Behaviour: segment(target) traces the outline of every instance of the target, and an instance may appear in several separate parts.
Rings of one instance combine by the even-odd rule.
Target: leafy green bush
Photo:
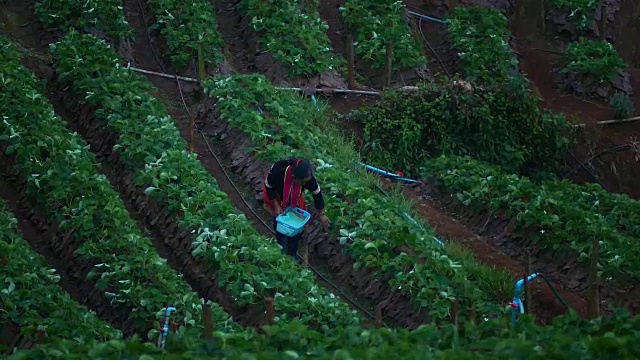
[[[563,72],[572,71],[578,73],[596,75],[601,81],[610,81],[616,74],[620,70],[624,68],[625,64],[623,60],[610,43],[604,41],[581,38],[578,42],[570,43],[562,57],[564,67]]]
[[[621,93],[617,93],[612,96],[609,102],[610,107],[614,110],[614,117],[618,119],[622,119],[627,118],[631,116],[635,113],[635,106],[633,101],[628,95]]]
[[[483,88],[477,87],[471,92],[454,90],[446,83],[425,86],[417,93],[387,92],[379,103],[351,113],[351,117],[364,125],[365,147],[368,160],[380,165],[415,173],[425,157],[442,155],[469,155],[499,166],[510,172],[533,173],[555,170],[566,151],[569,143],[567,136],[572,128],[563,116],[540,110],[535,97],[528,92],[522,91],[519,84],[510,83]]]
[[[471,6],[473,7],[457,7],[447,21],[448,31],[452,39],[454,46],[460,50],[458,54],[462,62],[462,69],[467,80],[490,83],[505,81],[518,71],[517,66],[518,62],[505,39],[510,35],[508,28],[508,19],[500,12],[492,8]]]
[[[340,9],[343,13],[347,28],[351,31],[355,31],[355,52],[375,68],[384,68],[386,64],[386,42],[393,42],[393,50],[392,65],[395,70],[408,69],[422,65],[426,63],[426,59],[423,53],[422,45],[413,38],[410,27],[404,22],[404,15],[405,7],[402,1],[386,0],[346,0],[344,7]]]

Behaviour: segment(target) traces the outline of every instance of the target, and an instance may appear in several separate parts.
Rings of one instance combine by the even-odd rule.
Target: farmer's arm
[[[283,183],[284,179],[284,169],[286,169],[286,160],[280,160],[273,164],[267,175],[265,179],[265,187],[267,191],[268,197],[274,201],[277,197],[276,185]]]
[[[312,193],[316,210],[320,212],[324,212],[325,205],[322,192],[320,187],[314,175],[305,188]]]

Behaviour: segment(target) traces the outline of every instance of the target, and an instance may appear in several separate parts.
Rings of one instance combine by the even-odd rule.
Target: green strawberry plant
[[[561,71],[568,72],[573,72],[583,74],[588,74],[597,76],[602,81],[610,81],[619,71],[625,67],[624,61],[614,48],[609,42],[598,40],[589,40],[582,37],[579,41],[570,43],[564,53],[562,58],[564,67]]]
[[[250,25],[252,29],[259,34],[259,41],[261,50],[270,53],[273,57],[287,66],[292,76],[314,76],[337,69],[345,61],[333,52],[327,32],[329,27],[326,22],[320,19],[317,9],[317,0],[311,0],[312,4],[308,4],[308,0],[287,1],[283,0],[242,0],[239,4],[239,9],[243,15],[251,19]]]
[[[95,264],[87,277],[94,281],[96,288],[109,298],[112,306],[120,311],[129,310],[137,331],[146,332],[154,317],[159,320],[162,315],[161,311],[168,302],[179,308],[175,318],[181,326],[179,331],[201,335],[201,327],[194,324],[200,323],[202,303],[199,298],[157,253],[150,240],[142,235],[135,222],[130,216],[118,194],[111,186],[106,176],[97,172],[98,166],[86,143],[75,133],[68,129],[65,122],[56,114],[45,96],[41,85],[32,73],[21,66],[17,52],[5,44],[0,55],[0,111],[3,115],[0,131],[1,140],[8,145],[8,153],[13,155],[27,181],[26,193],[31,203],[44,214],[58,223],[59,230],[68,234],[77,245],[76,254],[87,263]],[[228,316],[219,306],[214,306],[215,320],[221,324],[228,320]],[[81,57],[66,61],[82,61]],[[57,52],[55,44],[52,49]]]
[[[100,319],[94,313],[72,299],[61,287],[59,283],[60,278],[55,269],[49,267],[43,258],[32,249],[19,233],[16,220],[8,210],[4,201],[0,199],[0,305],[0,323],[11,321],[20,327],[20,333],[35,342],[40,329],[47,331],[47,338],[52,337],[72,340],[78,343],[122,339],[122,333]]]
[[[302,156],[324,166],[319,167],[316,174],[325,194],[327,210],[340,242],[355,261],[355,266],[374,270],[394,288],[410,296],[420,306],[427,307],[434,318],[443,319],[448,317],[451,298],[456,298],[466,304],[487,305],[486,311],[496,310],[487,303],[490,299],[503,301],[475,286],[477,273],[468,271],[466,266],[450,256],[433,241],[433,231],[425,225],[421,228],[409,223],[397,209],[406,207],[398,196],[389,199],[382,196],[374,187],[374,178],[355,167],[359,158],[352,145],[344,142],[332,127],[327,118],[308,101],[292,93],[279,91],[261,75],[242,75],[222,78],[210,78],[205,81],[206,93],[218,101],[217,108],[221,117],[233,127],[238,128],[250,135],[253,141],[252,153],[259,158],[270,161],[291,156]],[[396,248],[403,245],[412,248],[417,256],[427,259],[424,263],[404,252],[395,252]],[[508,294],[512,291],[509,284],[509,289],[499,294]]]
[[[426,64],[426,60],[421,43],[418,43],[412,35],[411,29],[405,21],[405,6],[402,1],[388,0],[345,0],[345,5],[341,8],[347,28],[355,33],[355,52],[375,68],[384,68],[386,64],[386,43],[390,41],[393,45],[392,65],[394,70],[401,70],[414,68]]]
[[[71,27],[80,29],[84,31],[95,29],[104,33],[111,38],[115,40],[133,40],[135,35],[133,29],[128,23],[125,17],[121,1],[115,0],[37,0],[34,6],[35,13],[38,18],[45,26],[50,27],[60,28],[65,30]]]
[[[510,34],[508,27],[508,20],[504,14],[492,8],[486,7],[472,6],[470,7],[457,7],[447,21],[447,28],[454,47],[459,49],[458,55],[462,63],[462,69],[466,79],[471,81],[491,83],[505,81],[518,72],[518,62],[511,50],[506,40]]]
[[[432,175],[441,181],[448,191],[455,193],[465,205],[495,213],[500,213],[516,219],[519,230],[528,230],[541,245],[550,251],[560,250],[577,253],[579,262],[587,266],[591,258],[593,239],[600,239],[600,268],[604,276],[624,284],[631,278],[640,279],[640,247],[636,240],[640,234],[640,202],[624,195],[610,194],[596,185],[579,185],[566,181],[547,181],[537,184],[524,177],[506,173],[497,168],[467,157],[441,157],[425,161],[423,175]]]
[[[549,0],[552,6],[556,9],[570,10],[569,17],[574,23],[579,31],[586,31],[592,22],[596,8],[599,4],[601,0]]]
[[[161,34],[165,37],[169,51],[168,55],[174,65],[181,68],[188,66],[189,61],[198,55],[198,49],[201,43],[204,51],[204,63],[216,70],[223,57],[221,50],[224,44],[222,38],[217,29],[216,13],[213,8],[212,2],[204,0],[192,0],[187,3],[177,0],[148,0],[147,5],[156,20],[155,24],[150,27],[154,29],[159,29]]]
[[[236,210],[227,196],[194,155],[187,151],[187,145],[162,103],[149,94],[153,89],[146,79],[121,66],[119,57],[106,43],[90,35],[82,35],[73,31],[52,48],[56,59],[55,66],[63,83],[79,96],[83,103],[98,107],[96,116],[120,135],[115,149],[134,174],[137,183],[146,187],[145,194],[167,205],[169,211],[177,217],[181,226],[192,232],[193,255],[209,263],[220,275],[219,285],[235,296],[237,305],[260,302],[267,296],[275,297],[276,322],[283,323],[295,318],[328,332],[333,327],[360,323],[360,317],[344,303],[315,284],[312,272],[301,269],[288,257],[284,255],[274,241],[260,236],[243,214]]]

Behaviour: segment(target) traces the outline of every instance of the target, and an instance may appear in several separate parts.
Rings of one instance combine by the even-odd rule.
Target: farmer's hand
[[[275,203],[274,206],[274,210],[276,215],[278,215],[282,213],[283,212],[282,208],[279,204]]]
[[[319,218],[323,225],[325,230],[328,230],[330,222],[330,221],[326,214],[321,214],[319,217]]]

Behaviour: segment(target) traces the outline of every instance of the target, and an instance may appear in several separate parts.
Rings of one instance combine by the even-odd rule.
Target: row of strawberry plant
[[[466,78],[472,81],[479,81],[489,83],[505,81],[518,72],[518,62],[511,50],[506,40],[510,33],[508,29],[508,19],[499,11],[489,7],[470,6],[472,7],[459,7],[454,10],[452,15],[447,20],[447,27],[454,46],[460,50],[458,54],[462,64],[462,69]]]
[[[257,0],[241,0],[239,8],[243,15],[251,19],[250,26],[260,35],[259,42],[263,49],[288,67],[292,76],[314,76],[337,69],[345,61],[332,52],[331,45],[327,34],[328,24],[320,18],[317,10],[318,0],[298,0],[294,1],[276,0],[265,1]]]
[[[0,200],[0,255],[0,270],[3,286],[0,296],[3,312],[2,319],[12,321],[20,327],[20,333],[28,338],[35,340],[40,329],[45,329],[47,336],[73,340],[79,343],[117,339],[122,338],[122,333],[100,319],[92,312],[72,299],[59,285],[60,278],[55,269],[50,268],[41,256],[32,250],[29,244],[21,237],[17,225],[17,221],[9,211],[4,201]]]
[[[239,128],[250,135],[253,141],[253,152],[257,157],[271,161],[290,156],[299,156],[314,160],[317,165],[317,176],[325,193],[327,211],[340,233],[340,243],[346,247],[358,266],[366,267],[390,278],[390,286],[409,295],[420,305],[427,307],[434,318],[441,319],[448,317],[451,298],[457,298],[468,305],[473,304],[481,307],[491,299],[502,301],[509,297],[512,287],[495,280],[504,278],[474,262],[460,263],[450,257],[434,241],[433,233],[424,222],[420,228],[407,221],[398,209],[405,209],[410,213],[409,207],[400,196],[384,197],[374,187],[375,179],[365,173],[354,169],[359,157],[351,145],[345,143],[324,113],[318,111],[311,102],[292,93],[279,91],[261,75],[241,75],[205,80],[206,93],[217,101],[218,115],[232,127]],[[428,259],[422,263],[417,258],[395,251],[396,247],[410,245],[419,258]]]
[[[590,27],[592,23],[595,14],[596,8],[600,2],[592,0],[549,0],[549,3],[557,10],[562,10],[569,11],[568,17],[572,20],[580,31],[584,31]]]
[[[52,47],[55,59],[55,67],[63,84],[69,86],[71,91],[77,94],[83,103],[98,106],[97,117],[120,135],[117,147],[121,157],[136,175],[135,182],[148,187],[144,194],[169,205],[169,211],[178,219],[181,226],[193,233],[193,254],[210,263],[212,267],[219,270],[219,284],[235,296],[238,305],[258,302],[268,296],[276,297],[277,322],[285,322],[298,315],[305,322],[324,328],[360,323],[360,317],[338,298],[318,287],[310,271],[300,269],[290,258],[283,255],[276,243],[259,235],[246,218],[234,208],[228,197],[204,168],[193,153],[187,151],[187,145],[162,103],[149,94],[154,89],[144,78],[121,66],[115,52],[104,42],[90,35],[83,35],[72,31],[60,42]],[[97,72],[103,76],[93,76]]]
[[[535,184],[526,178],[504,173],[497,168],[466,157],[442,157],[426,161],[423,174],[433,175],[438,179],[466,205],[487,209],[492,213],[499,212],[515,218],[521,229],[532,229],[531,234],[545,247],[552,250],[562,249],[576,251],[579,255],[579,260],[586,264],[591,258],[593,239],[599,239],[601,263],[603,275],[622,282],[630,276],[640,279],[640,246],[637,241],[640,234],[640,202],[624,195],[610,194],[596,185],[579,185],[566,181],[551,181]]]
[[[37,0],[34,7],[35,13],[39,20],[46,26],[56,28],[60,28],[64,30],[76,27],[85,30],[94,29],[104,33],[111,38],[115,40],[133,40],[134,36],[134,31],[126,20],[122,5],[122,1],[118,0]]]
[[[570,43],[567,48],[563,56],[563,63],[564,67],[561,71],[592,75],[597,76],[600,81],[611,81],[616,74],[626,65],[611,43],[604,41],[589,40],[582,37],[579,41]]]
[[[223,46],[223,40],[217,29],[216,15],[213,6],[213,2],[205,0],[195,0],[187,2],[176,0],[147,0],[147,6],[155,17],[157,22],[151,27],[159,29],[161,34],[165,37],[168,48],[168,55],[173,63],[179,67],[186,67],[191,59],[197,56],[199,47],[202,46],[205,63],[212,68],[216,68],[223,58],[221,50]]]
[[[409,69],[426,64],[422,45],[412,36],[411,29],[405,21],[405,6],[402,1],[388,0],[346,0],[344,6],[340,9],[343,13],[345,23],[349,31],[355,32],[356,40],[354,44],[356,53],[375,68],[383,68],[386,64],[386,43],[390,41],[393,45],[392,64],[395,70],[402,69]]]
[[[583,320],[572,314],[557,319],[553,326],[542,327],[534,325],[532,321],[521,319],[515,326],[511,326],[504,320],[481,321],[478,325],[467,323],[458,327],[446,326],[439,330],[432,326],[426,326],[410,332],[405,330],[373,329],[362,332],[355,329],[346,332],[337,329],[327,346],[323,338],[298,326],[292,327],[269,326],[265,328],[267,335],[258,337],[235,336],[217,333],[211,341],[187,341],[170,337],[170,343],[164,351],[150,344],[141,344],[133,340],[119,341],[115,340],[104,343],[77,344],[65,341],[38,347],[33,350],[21,351],[8,358],[12,360],[43,359],[84,359],[89,358],[97,360],[119,358],[170,359],[256,359],[271,360],[303,358],[324,359],[362,359],[385,358],[422,359],[551,359],[565,360],[580,359],[619,359],[630,360],[640,358],[640,348],[633,345],[640,341],[640,319],[629,319],[629,313],[619,312],[609,319]]]
[[[88,275],[116,308],[130,310],[136,330],[147,331],[154,316],[159,318],[166,303],[174,303],[179,309],[178,317],[182,331],[195,331],[194,324],[200,321],[202,302],[184,282],[180,276],[168,267],[165,260],[159,257],[150,240],[142,235],[135,222],[129,215],[122,201],[105,176],[97,172],[98,166],[86,143],[75,133],[71,132],[61,118],[56,115],[34,75],[21,66],[18,54],[5,42],[0,58],[0,69],[3,80],[0,84],[0,111],[3,115],[0,133],[27,181],[26,193],[33,204],[52,219],[58,221],[60,230],[69,234],[79,244],[76,253],[88,263],[97,263]],[[225,322],[229,318],[219,307],[215,307],[216,321]],[[109,82],[107,73],[101,78]]]

